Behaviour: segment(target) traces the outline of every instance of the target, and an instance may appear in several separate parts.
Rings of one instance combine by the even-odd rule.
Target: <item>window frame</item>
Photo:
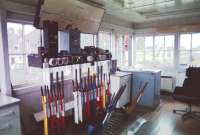
[[[194,50],[193,47],[193,34],[200,34],[200,32],[183,32],[179,34],[179,41],[180,39],[179,44],[180,42],[178,50],[179,52],[178,51],[179,55],[181,52],[182,51],[183,51],[187,52],[185,51],[189,52],[189,62],[185,64],[188,66],[188,65],[192,65],[192,60],[193,62],[192,58],[193,60],[193,52],[197,52],[195,53],[199,52],[200,54],[200,50]],[[180,46],[181,44],[181,35],[185,35],[183,34],[189,34],[190,36],[190,41],[191,39],[190,44],[190,49],[187,50],[181,50]],[[180,55],[179,56],[179,63],[178,64],[179,66],[183,64],[180,63]],[[199,66],[200,64],[200,63],[198,64]]]
[[[143,34],[133,35],[135,36],[134,39],[135,37],[134,45],[135,51],[133,55],[134,55],[135,59],[134,62],[135,60],[134,66],[145,67],[150,67],[155,68],[159,67],[164,64],[166,57],[166,53],[169,53],[167,52],[172,51],[173,57],[173,61],[170,65],[171,68],[172,66],[172,69],[175,65],[174,63],[175,59],[175,55],[174,55],[176,46],[175,41],[175,33],[169,33],[163,34],[158,33],[156,34]],[[155,59],[156,61],[156,55],[155,57],[156,51],[156,45],[155,40],[156,40],[155,38],[159,36],[163,36],[163,46],[164,44],[163,48],[162,53],[163,51],[162,62],[163,64],[156,64]],[[143,52],[144,56],[144,61],[142,62],[143,64],[137,62],[137,45],[136,41],[138,37],[140,38],[144,38],[144,47],[143,51],[139,51],[142,52]],[[147,37],[152,37],[153,39],[153,40],[151,44],[153,44],[152,56],[153,58],[152,57],[152,63],[154,64],[148,64],[151,63],[151,62],[148,62],[150,61],[146,59],[146,46],[145,41]],[[173,49],[171,50],[167,50],[165,46],[166,46],[165,38],[168,36],[173,36]]]
[[[23,82],[25,83],[13,85],[11,82],[13,89],[14,90],[16,89],[19,90],[26,88],[37,86],[41,85],[41,83],[39,82]],[[24,26],[27,25],[32,25],[33,27],[33,23],[31,22],[17,21],[9,20],[5,23],[9,24],[7,23],[16,23],[22,25],[22,29],[24,29]],[[27,56],[27,53],[26,52],[22,54],[20,53],[21,54],[15,53],[9,53],[9,49],[8,52],[9,57],[13,55],[21,55],[25,56],[23,55]],[[68,75],[64,77],[65,80],[69,80],[72,79],[72,75]],[[22,41],[23,46],[26,44],[24,43],[26,42]],[[70,70],[72,71],[72,66]],[[25,30],[23,30],[22,35],[24,31]],[[10,74],[11,72],[9,68]],[[10,67],[10,64],[9,65]]]

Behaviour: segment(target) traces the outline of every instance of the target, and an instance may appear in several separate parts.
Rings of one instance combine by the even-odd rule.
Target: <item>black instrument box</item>
[[[48,58],[49,57],[57,57],[58,51],[58,24],[56,22],[44,21],[43,26],[44,24],[44,51]]]

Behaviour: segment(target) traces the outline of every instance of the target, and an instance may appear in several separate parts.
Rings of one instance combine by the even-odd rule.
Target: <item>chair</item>
[[[200,67],[190,67],[186,70],[186,74],[187,78],[185,79],[182,87],[176,87],[174,92],[173,94],[173,98],[178,101],[185,103],[187,103],[188,107],[184,110],[173,110],[174,113],[181,114],[179,113],[183,114],[182,117],[183,121],[184,120],[188,118],[192,118],[200,120],[200,112],[192,110],[192,105],[199,105],[200,103]]]

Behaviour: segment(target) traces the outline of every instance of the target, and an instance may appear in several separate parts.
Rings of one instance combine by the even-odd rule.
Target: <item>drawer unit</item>
[[[18,118],[13,119],[9,121],[6,121],[2,123],[0,123],[0,135],[21,135],[21,131],[20,122],[19,116]]]
[[[13,106],[8,106],[7,108],[7,106],[0,109],[0,124],[5,122],[6,121],[13,120],[11,119],[19,118],[20,117],[19,112],[19,106],[17,105],[11,105]]]
[[[0,94],[0,135],[21,135],[21,128],[20,117],[19,102],[20,100],[10,97]]]

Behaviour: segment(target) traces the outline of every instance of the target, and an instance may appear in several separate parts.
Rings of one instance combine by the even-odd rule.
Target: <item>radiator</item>
[[[176,84],[175,79],[175,78],[170,76],[161,76],[161,91],[173,92],[175,88],[175,82]]]

